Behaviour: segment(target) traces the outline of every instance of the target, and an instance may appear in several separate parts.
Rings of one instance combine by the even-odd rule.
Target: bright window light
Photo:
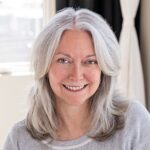
[[[31,49],[32,44],[35,38],[40,31],[42,27],[43,10],[42,9],[42,0],[0,0],[0,63],[16,63],[29,62]]]

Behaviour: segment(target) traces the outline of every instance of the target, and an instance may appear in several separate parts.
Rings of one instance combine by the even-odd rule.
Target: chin
[[[87,103],[89,100],[90,99],[83,99],[85,100],[79,99],[81,100],[77,99],[73,99],[73,98],[70,100],[66,100],[66,102],[64,102],[72,106],[80,106]]]

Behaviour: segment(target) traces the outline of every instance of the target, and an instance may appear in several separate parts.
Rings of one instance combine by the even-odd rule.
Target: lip
[[[84,90],[87,86],[89,84],[80,85],[76,86],[78,85],[74,85],[62,84],[64,88],[68,91],[74,92],[78,92]]]

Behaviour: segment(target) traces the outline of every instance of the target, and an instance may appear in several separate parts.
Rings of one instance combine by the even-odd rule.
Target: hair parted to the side
[[[128,107],[128,103],[121,95],[116,92],[115,88],[116,78],[118,74],[120,66],[119,55],[119,48],[118,43],[114,34],[108,25],[101,16],[89,10],[85,9],[81,9],[75,10],[72,8],[65,8],[59,12],[50,20],[48,24],[39,35],[34,45],[33,50],[33,65],[34,69],[35,83],[31,90],[29,95],[29,99],[31,102],[31,106],[27,115],[26,120],[26,125],[28,130],[34,138],[40,139],[44,139],[48,137],[54,139],[57,137],[56,132],[58,128],[57,112],[56,112],[54,95],[49,83],[47,75],[53,56],[58,45],[62,35],[64,31],[73,29],[82,30],[86,31],[90,33],[92,37],[96,55],[98,63],[102,71],[102,80],[100,85],[96,92],[93,96],[91,102],[91,117],[92,119],[90,129],[92,130],[96,130],[96,135],[90,135],[97,140],[103,140],[110,136],[117,130],[123,127],[125,120],[124,115]]]

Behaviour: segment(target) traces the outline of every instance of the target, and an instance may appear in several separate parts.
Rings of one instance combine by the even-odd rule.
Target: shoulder
[[[126,114],[127,118],[130,117],[135,120],[138,119],[140,121],[141,120],[145,120],[146,119],[149,123],[150,121],[150,114],[144,105],[137,101],[133,100],[133,101],[129,103],[129,105],[128,110]]]
[[[25,129],[25,120],[20,120],[22,121],[17,122],[12,126],[12,130],[16,130]]]
[[[129,103],[129,105],[128,109],[126,113],[126,126],[136,126],[141,127],[145,125],[145,126],[149,127],[150,125],[150,114],[144,105],[137,101],[133,101]]]
[[[18,143],[20,140],[29,136],[29,134],[26,129],[25,125],[25,121],[24,120],[16,123],[15,123],[9,132],[5,141],[4,146],[4,150],[9,150],[11,148],[13,150],[17,150],[18,148]]]
[[[20,121],[14,124],[11,129],[9,133],[9,136],[11,136],[15,137],[21,135],[23,135],[23,133],[27,133],[26,126],[25,125],[25,121],[23,120],[21,121]]]
[[[28,131],[25,124],[25,120],[18,122],[14,124],[9,133],[4,144],[4,150],[20,150],[18,149],[24,150],[28,150],[30,149],[37,150],[41,149],[46,150],[45,145],[41,144],[42,143],[38,140],[33,138],[29,132]]]
[[[11,128],[9,132],[6,140],[10,141],[11,143],[16,145],[18,142],[19,141],[22,139],[31,138],[31,136],[29,132],[27,131],[25,123],[25,120],[21,120],[23,121],[20,121],[14,124]]]
[[[129,105],[128,110],[126,114],[126,120],[125,127],[123,131],[123,135],[125,135],[125,138],[129,140],[132,144],[131,144],[132,146],[137,148],[137,150],[143,149],[147,150],[147,147],[149,150],[150,146],[150,114],[143,104],[140,104],[142,103],[136,101],[132,101]]]

